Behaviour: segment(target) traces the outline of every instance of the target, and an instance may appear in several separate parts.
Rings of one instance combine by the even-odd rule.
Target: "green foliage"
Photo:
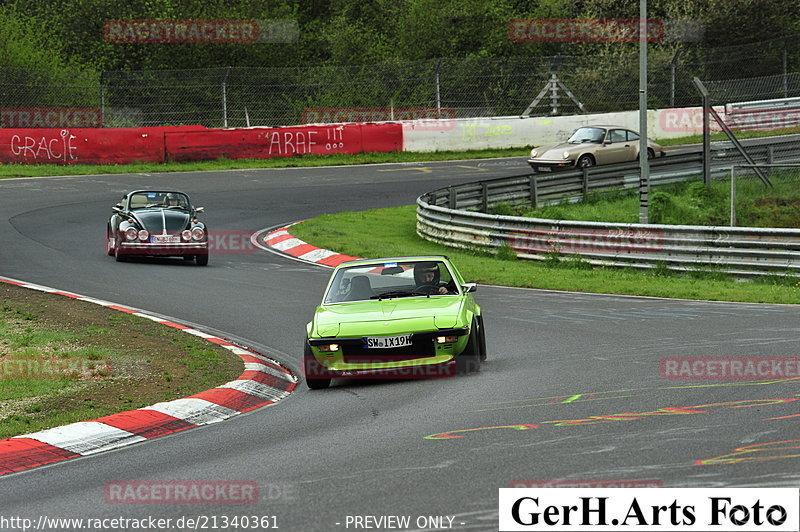
[[[513,261],[517,260],[517,255],[515,251],[506,243],[501,246],[497,248],[497,253],[496,251],[495,257],[500,260]]]

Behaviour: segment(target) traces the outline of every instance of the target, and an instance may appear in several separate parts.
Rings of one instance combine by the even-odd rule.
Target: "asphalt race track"
[[[484,308],[490,358],[479,374],[449,379],[337,383],[329,390],[309,391],[304,384],[280,404],[199,429],[0,478],[0,516],[81,518],[273,515],[280,531],[346,531],[347,516],[396,515],[421,516],[451,516],[453,530],[497,531],[498,487],[563,479],[662,485],[666,487],[796,487],[800,481],[797,378],[731,382],[663,380],[659,362],[666,357],[734,356],[798,357],[800,345],[800,308],[793,306],[716,303],[551,292],[480,286],[476,297]],[[182,319],[277,358],[299,373],[304,327],[320,297],[330,271],[263,252],[212,255],[208,268],[166,259],[117,263],[104,252],[104,230],[112,205],[128,190],[152,187],[181,189],[205,209],[210,230],[246,233],[323,213],[411,204],[419,194],[449,184],[525,172],[523,159],[305,169],[260,170],[0,180],[0,275],[80,293]],[[247,481],[259,485],[260,501],[249,505],[110,504],[103,498],[106,482],[134,481]]]

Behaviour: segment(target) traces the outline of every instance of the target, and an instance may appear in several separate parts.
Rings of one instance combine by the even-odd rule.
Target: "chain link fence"
[[[638,108],[638,53],[612,56],[578,56],[483,58],[447,58],[422,61],[349,66],[321,65],[298,68],[213,68],[175,70],[79,72],[72,71],[0,70],[0,127],[36,127],[35,110],[55,108],[97,108],[102,126],[112,127],[198,124],[213,127],[279,126],[318,122],[387,120],[405,118],[467,118],[489,116],[571,114],[633,110]],[[676,51],[652,50],[649,54],[649,108],[699,106],[700,100],[691,78],[703,78],[719,103],[766,98],[799,96],[800,70],[800,39],[796,37],[720,49]],[[34,111],[25,116],[18,113],[25,109]]]

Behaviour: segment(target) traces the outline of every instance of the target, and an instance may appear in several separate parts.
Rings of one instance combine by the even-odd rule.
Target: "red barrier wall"
[[[154,162],[165,162],[164,135],[166,131],[194,131],[205,128],[201,126],[177,126],[173,127],[128,128],[114,128],[92,129],[88,128],[40,129],[0,129],[0,163],[61,164],[89,163],[94,164],[121,164],[139,161]]]
[[[267,158],[311,154],[320,155],[338,153],[356,154],[364,151],[385,152],[402,150],[402,126],[398,124],[344,124],[338,125],[302,126],[238,130],[210,130],[199,132],[166,132],[165,137],[167,159],[178,161],[188,161],[221,158]]]
[[[337,125],[303,126],[231,130],[209,129],[199,126],[131,128],[0,129],[0,163],[59,164],[89,163],[94,164],[121,164],[139,161],[151,162],[208,160],[223,157],[232,159],[286,157],[294,155],[402,151],[402,124],[344,124]]]

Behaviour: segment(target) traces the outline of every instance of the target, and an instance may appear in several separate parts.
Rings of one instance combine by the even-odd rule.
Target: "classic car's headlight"
[[[125,236],[127,240],[132,241],[137,239],[138,233],[137,229],[133,227],[131,227],[125,230]]]
[[[184,241],[188,241],[192,238],[192,234],[190,230],[183,230],[181,234],[182,238]]]
[[[566,151],[562,153],[562,158],[565,159],[569,159],[570,157],[570,153]]]
[[[324,352],[333,352],[338,351],[340,345],[336,344],[329,344],[327,345],[319,345],[318,347],[319,351]]]
[[[143,230],[138,231],[138,238],[139,240],[144,242],[145,241],[149,238],[149,234],[147,230],[141,229]]]
[[[535,149],[531,151],[530,156],[533,158],[537,157],[538,155],[537,149],[536,151]]]
[[[205,233],[203,229],[198,227],[196,227],[191,230],[191,236],[196,240],[202,240],[204,237]]]

